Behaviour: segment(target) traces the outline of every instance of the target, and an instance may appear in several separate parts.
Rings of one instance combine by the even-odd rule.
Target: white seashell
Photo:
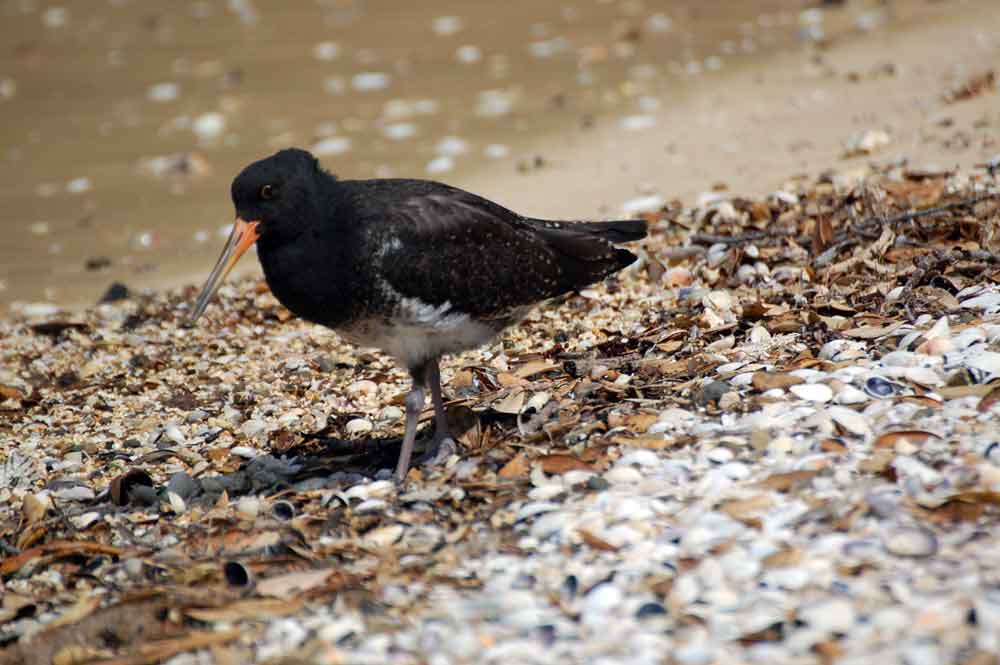
[[[394,524],[375,528],[365,534],[362,541],[366,547],[375,548],[382,548],[390,546],[400,540],[404,532],[404,528],[402,525]]]
[[[256,519],[260,512],[262,503],[258,497],[243,497],[236,503],[235,510],[236,514],[241,518],[247,520],[252,521]]]
[[[543,501],[535,501],[524,504],[518,511],[516,517],[517,521],[526,520],[541,514],[554,511],[559,509],[559,504]]]
[[[798,611],[798,618],[813,627],[826,632],[848,634],[856,621],[856,613],[853,606],[849,600],[840,598],[835,598],[811,605]]]
[[[836,395],[835,400],[838,404],[847,405],[865,403],[871,399],[869,395],[863,391],[851,385],[844,385]]]
[[[166,427],[164,433],[167,438],[179,445],[184,445],[186,442],[186,438],[183,433],[177,425],[171,424]]]
[[[980,351],[967,355],[966,362],[967,366],[984,372],[992,376],[1000,375],[1000,352],[984,351]]]
[[[866,418],[861,414],[853,410],[843,406],[828,406],[827,413],[837,424],[850,433],[860,437],[867,438],[872,434],[871,428]]]
[[[186,510],[186,504],[183,498],[174,492],[170,491],[167,494],[168,501],[174,513],[178,515],[183,514]]]
[[[750,342],[754,344],[766,344],[772,342],[772,334],[763,326],[757,323],[751,330],[749,336]]]
[[[935,554],[938,549],[938,542],[936,536],[928,530],[916,527],[901,527],[886,530],[882,535],[883,545],[887,551],[897,556],[916,557],[926,557]]]
[[[356,418],[347,422],[345,426],[345,433],[352,436],[357,435],[364,434],[372,431],[374,427],[372,422],[366,419],[360,418]]]
[[[354,514],[364,514],[384,511],[388,505],[386,501],[380,498],[372,498],[361,502],[361,503],[353,507]]]
[[[633,483],[637,483],[644,479],[641,472],[634,468],[625,466],[617,466],[604,474],[604,478],[610,483],[619,483],[624,484]]]
[[[706,456],[712,463],[723,464],[729,462],[734,458],[734,453],[728,448],[723,446],[719,446],[709,450]]]
[[[617,608],[624,599],[624,595],[613,582],[606,582],[596,586],[584,597],[582,609],[584,621],[593,620],[606,621],[606,616]]]
[[[823,403],[828,402],[833,399],[833,391],[828,385],[819,383],[812,383],[810,384],[800,384],[791,386],[787,389],[798,398],[807,401],[819,403]]]

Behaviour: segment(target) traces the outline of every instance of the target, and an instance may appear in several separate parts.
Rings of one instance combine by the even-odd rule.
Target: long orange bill
[[[203,314],[212,297],[243,254],[248,250],[259,237],[256,229],[260,222],[256,221],[248,222],[237,216],[232,231],[218,260],[208,278],[197,300],[193,311],[188,318],[187,322],[190,326]]]

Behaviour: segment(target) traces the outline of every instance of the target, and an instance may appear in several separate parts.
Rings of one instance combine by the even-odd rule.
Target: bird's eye
[[[261,188],[259,193],[261,198],[265,200],[268,200],[276,198],[278,194],[278,190],[277,187],[269,184],[264,184]]]

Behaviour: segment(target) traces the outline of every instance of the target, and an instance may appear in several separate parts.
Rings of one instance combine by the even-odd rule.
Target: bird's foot
[[[420,463],[426,466],[442,466],[452,455],[457,454],[458,450],[456,442],[452,437],[447,435],[440,437],[435,435],[428,447],[426,454],[421,458]]]

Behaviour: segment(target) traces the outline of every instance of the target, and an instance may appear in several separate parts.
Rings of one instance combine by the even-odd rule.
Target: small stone
[[[607,489],[611,486],[609,482],[606,478],[599,476],[591,476],[586,482],[586,486],[588,490],[597,491],[602,491]],[[1000,458],[1000,453],[999,451],[997,457]],[[998,452],[1000,449],[998,446]]]
[[[116,302],[127,299],[131,296],[131,291],[126,285],[120,282],[113,282],[104,293],[98,301],[99,304],[103,304]]]
[[[168,492],[172,492],[185,500],[194,495],[198,488],[197,481],[188,474],[183,472],[178,472],[171,475],[168,481],[166,488]]]
[[[711,381],[704,385],[695,393],[694,398],[696,403],[701,406],[706,406],[713,402],[717,404],[723,395],[734,390],[733,386],[727,382],[719,381]]]
[[[199,139],[206,141],[212,141],[222,135],[226,128],[226,120],[223,114],[216,112],[208,112],[195,117],[191,126],[193,132],[197,135]]]

